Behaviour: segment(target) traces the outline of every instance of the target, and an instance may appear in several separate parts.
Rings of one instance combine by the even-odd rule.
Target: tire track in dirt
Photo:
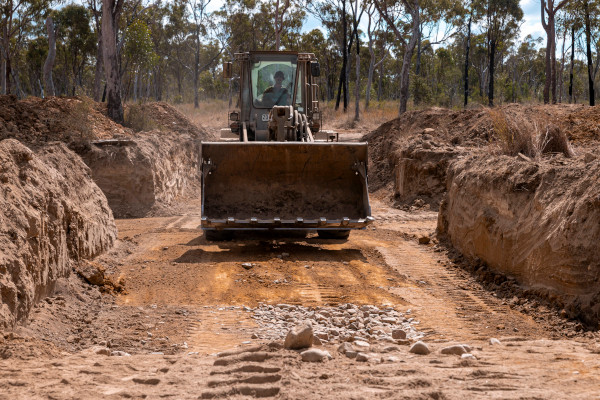
[[[398,240],[375,248],[383,256],[387,264],[398,272],[410,283],[406,286],[389,288],[391,292],[401,297],[414,306],[412,310],[421,324],[420,330],[429,334],[430,338],[444,339],[449,337],[457,339],[484,339],[496,335],[517,334],[539,332],[540,329],[531,318],[512,310],[489,292],[475,286],[448,267],[449,261],[445,255],[434,252],[430,246],[423,246],[407,240]]]

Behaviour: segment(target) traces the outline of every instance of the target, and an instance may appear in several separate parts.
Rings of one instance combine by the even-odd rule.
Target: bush
[[[503,154],[514,156],[520,153],[530,157],[536,157],[536,150],[533,141],[533,134],[527,129],[525,124],[521,124],[517,125],[514,121],[508,119],[506,115],[502,110],[490,109],[489,114],[491,119],[494,132],[498,138],[498,143]]]
[[[126,108],[124,118],[124,125],[130,128],[136,132],[149,131],[157,129],[157,125],[153,119],[149,116],[143,105],[131,105]]]

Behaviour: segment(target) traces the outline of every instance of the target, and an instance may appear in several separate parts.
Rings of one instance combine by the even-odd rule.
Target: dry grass
[[[371,102],[369,110],[364,112],[364,102],[361,102],[360,115],[360,121],[354,122],[354,102],[345,114],[341,108],[336,112],[334,108],[336,102],[320,103],[323,114],[323,129],[339,130],[363,131],[365,133],[376,128],[383,123],[395,118],[398,116],[398,107],[397,103],[389,101],[383,102]],[[229,109],[227,101],[219,100],[213,101],[201,102],[199,109],[194,109],[193,104],[185,104],[173,105],[176,109],[182,113],[196,125],[202,126],[211,132],[218,135],[221,128],[226,128],[228,120],[228,112],[235,108]]]
[[[364,110],[364,102],[360,102],[360,117],[359,121],[354,121],[355,111],[355,106],[354,101],[350,104],[346,113],[342,112],[342,105],[336,112],[335,107],[335,101],[321,103],[321,109],[323,113],[323,121],[324,129],[339,130],[354,130],[369,131],[375,129],[382,124],[398,117],[398,103],[390,101],[378,102],[372,101],[367,111]]]
[[[183,104],[173,105],[173,107],[183,114],[194,124],[198,126],[203,127],[213,134],[220,135],[220,129],[227,127],[228,119],[228,114],[233,108],[229,109],[227,101],[221,100],[214,100],[207,102],[201,102],[198,109],[195,109],[193,104]]]
[[[498,139],[497,143],[500,153],[508,155],[515,156],[520,153],[532,158],[539,158],[548,153],[560,153],[567,157],[573,157],[574,153],[566,134],[557,126],[547,121],[540,119],[526,119],[522,116],[514,115],[510,116],[500,109],[488,109],[494,132]]]
[[[545,129],[538,130],[538,133],[534,143],[536,150],[538,156],[549,153],[561,153],[568,158],[573,157],[575,153],[571,145],[565,132],[555,125],[550,123],[546,125]]]
[[[141,105],[135,104],[131,104],[126,107],[124,111],[124,125],[129,128],[130,128],[135,132],[150,131],[158,128],[157,124],[152,119]]]
[[[527,127],[524,121],[516,121],[509,119],[505,113],[499,109],[489,109],[489,114],[494,131],[498,138],[498,144],[500,148],[500,153],[508,155],[515,156],[520,153],[530,157],[535,157],[536,153],[534,144],[532,130]]]

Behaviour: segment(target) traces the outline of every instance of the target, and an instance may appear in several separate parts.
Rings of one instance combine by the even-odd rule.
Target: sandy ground
[[[427,211],[407,212],[390,208],[382,202],[372,198],[373,213],[377,221],[371,229],[353,232],[348,241],[322,240],[314,236],[289,238],[243,235],[230,242],[207,242],[198,228],[200,221],[198,201],[188,201],[186,212],[174,217],[117,220],[120,242],[112,252],[99,259],[114,276],[124,279],[127,292],[117,296],[103,294],[72,277],[66,284],[73,296],[59,294],[37,306],[30,324],[0,339],[0,399],[141,398],[242,398],[247,396],[289,398],[410,398],[425,399],[494,398],[511,399],[600,398],[600,351],[595,334],[564,330],[553,310],[526,312],[483,288],[478,281],[452,263],[433,235],[438,214]],[[386,305],[411,315],[432,352],[428,355],[409,354],[409,345],[372,342],[368,362],[358,362],[337,352],[337,343],[324,344],[334,359],[320,363],[303,363],[297,351],[285,350],[267,340],[251,338],[260,328],[245,307],[255,307],[261,302],[269,304],[287,303],[309,306],[338,305],[344,303]],[[462,342],[472,346],[472,358],[440,354],[442,347]],[[215,353],[233,349],[253,351],[221,358]],[[417,243],[421,235],[433,238],[426,246]],[[254,263],[251,269],[242,268],[241,263]],[[501,344],[490,344],[490,338],[498,338]]]

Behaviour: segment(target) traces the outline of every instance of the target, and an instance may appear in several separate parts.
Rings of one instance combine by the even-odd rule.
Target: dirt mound
[[[536,138],[548,130],[565,132],[579,144],[590,138],[579,131],[573,133],[568,129],[576,123],[583,125],[590,114],[598,113],[594,109],[580,105],[528,105],[510,104],[492,109],[485,108],[459,111],[437,108],[407,112],[400,117],[386,123],[362,138],[370,143],[370,190],[375,191],[384,188],[393,193],[399,204],[408,204],[417,198],[421,198],[436,208],[445,189],[445,172],[449,161],[463,154],[465,150],[490,146],[493,153],[514,154],[521,152],[531,156],[542,152],[544,145],[536,145]]]
[[[564,307],[569,315],[581,319],[596,328],[600,319],[600,224],[600,188],[597,183],[600,179],[600,160],[589,154],[572,160],[559,156],[535,162],[521,158],[491,155],[487,152],[452,162],[449,168],[446,197],[440,208],[438,232],[446,236],[461,253],[470,258],[478,258],[495,271],[515,278],[521,284],[537,290],[544,296],[552,300],[560,307]]]
[[[199,127],[191,122],[187,117],[173,107],[166,103],[162,102],[152,102],[136,105],[130,105],[125,108],[126,118],[126,124],[132,128],[135,132],[158,130],[164,132],[170,132],[187,135],[199,139],[204,140],[210,137],[209,133],[203,128]]]
[[[0,257],[0,328],[12,327],[18,321],[26,318],[34,303],[52,292],[56,280],[69,274],[71,270],[71,262],[94,257],[113,245],[116,237],[116,229],[112,215],[104,196],[91,179],[90,171],[80,159],[62,143],[49,144],[37,154],[14,139],[0,141],[0,246],[2,250]]]
[[[125,146],[118,143],[95,144],[80,152],[84,161],[91,169],[93,179],[103,191],[116,218],[146,216],[158,207],[168,206],[177,198],[199,183],[199,174],[200,141],[187,134],[169,135],[159,131],[136,134]]]
[[[115,136],[127,136],[131,134],[131,130],[113,122],[101,112],[102,107],[90,99],[74,97],[51,97],[44,99],[32,97],[20,101],[14,96],[0,96],[0,139],[14,138],[29,145],[38,146],[48,142],[57,140],[68,143],[75,141],[111,138]]]
[[[561,124],[567,133],[571,141],[579,145],[585,145],[596,144],[600,139],[600,106],[590,107],[581,106],[578,110],[576,110],[571,114],[566,115],[561,118]]]

